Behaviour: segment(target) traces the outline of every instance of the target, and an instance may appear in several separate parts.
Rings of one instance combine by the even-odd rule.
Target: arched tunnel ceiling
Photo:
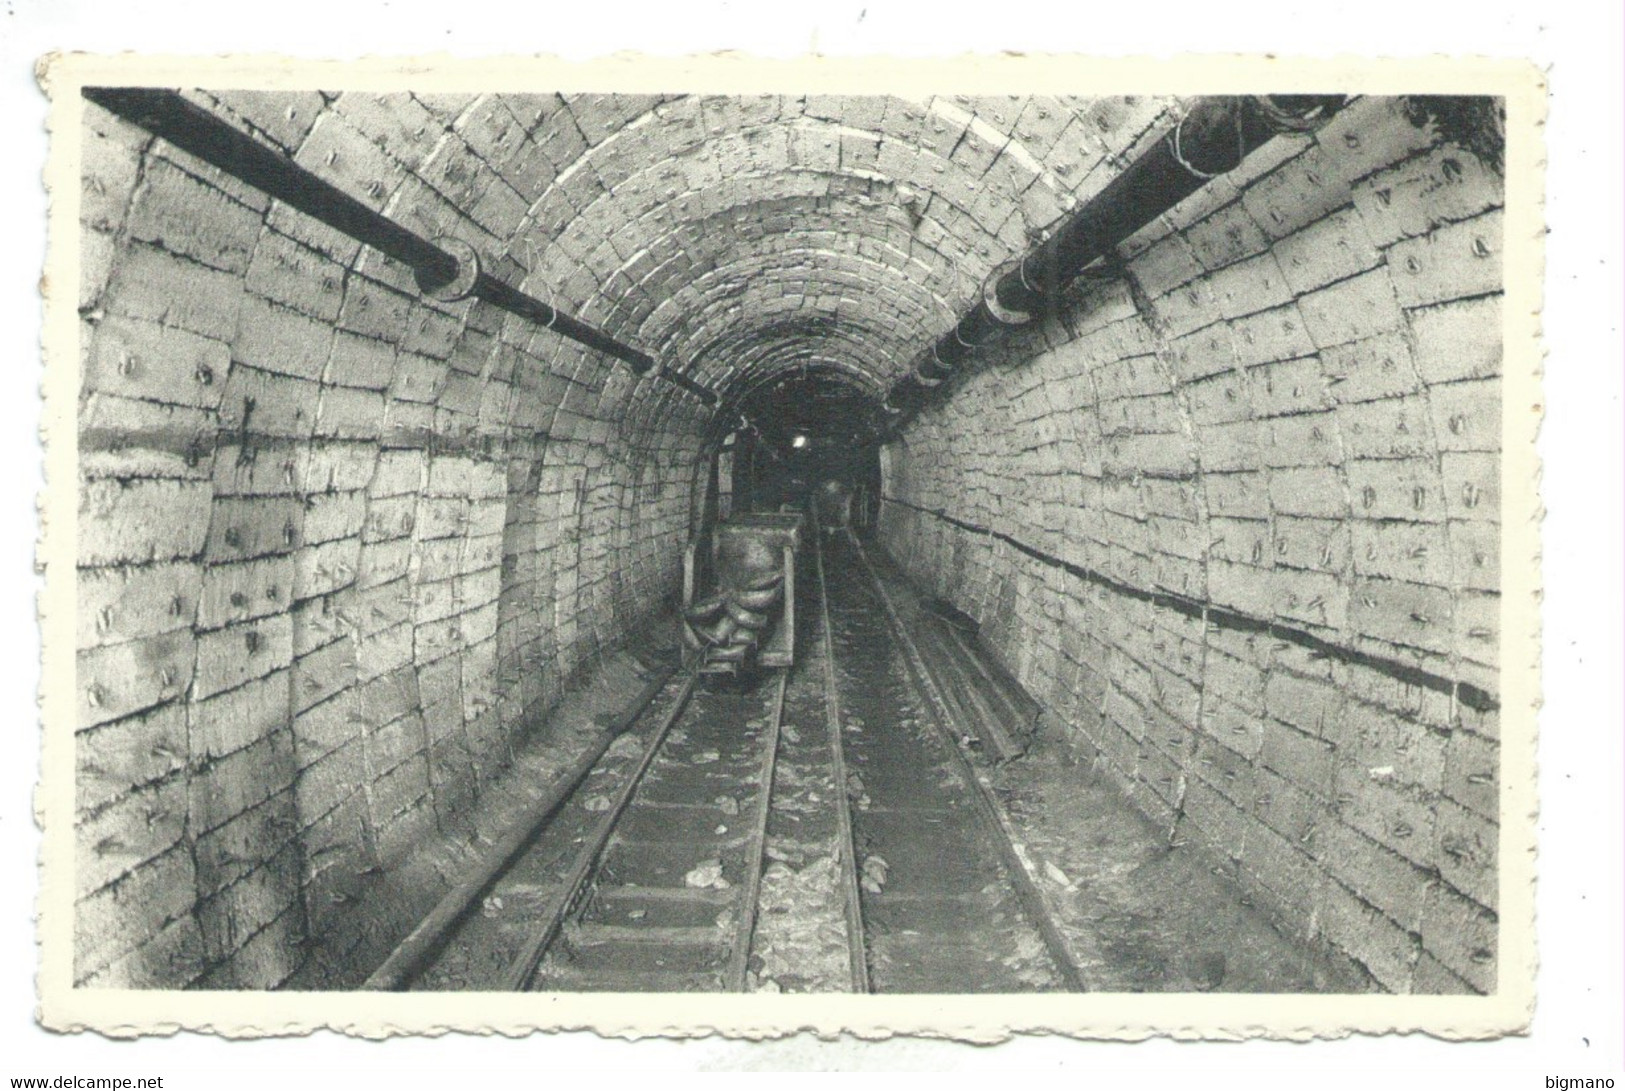
[[[509,235],[481,240],[522,269],[523,286],[730,396],[779,372],[816,365],[851,377],[857,388],[878,395],[975,299],[984,280],[1114,172],[1123,154],[1170,104],[1150,99],[791,97],[490,95],[470,100],[422,161],[421,170],[450,199],[508,209]],[[635,382],[633,415],[663,419],[676,402],[663,383]]]

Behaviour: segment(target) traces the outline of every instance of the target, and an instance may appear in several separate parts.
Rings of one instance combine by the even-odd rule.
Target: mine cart
[[[702,542],[692,541],[685,550],[683,576],[683,627],[689,647],[701,655],[703,672],[735,674],[747,666],[788,667],[793,663],[795,628],[795,564],[805,517],[798,512],[741,513],[715,525],[705,556],[701,554]]]

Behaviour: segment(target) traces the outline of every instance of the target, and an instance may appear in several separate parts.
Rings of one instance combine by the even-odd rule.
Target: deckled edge
[[[117,1038],[195,1031],[234,1038],[298,1035],[325,1028],[365,1039],[458,1032],[510,1036],[583,1029],[618,1038],[723,1036],[758,1040],[808,1032],[823,1038],[917,1036],[986,1043],[1037,1033],[1110,1040],[1267,1038],[1299,1041],[1362,1034],[1422,1033],[1454,1041],[1527,1033],[1534,1008],[1535,719],[1540,703],[1538,432],[1542,351],[1539,324],[1543,254],[1545,77],[1531,62],[1481,58],[1385,59],[1186,55],[1163,59],[1000,54],[917,61],[881,57],[772,61],[733,52],[670,58],[622,53],[588,62],[542,58],[367,57],[356,61],[308,61],[276,56],[163,57],[50,54],[36,68],[41,89],[50,97],[49,234],[44,278],[44,480],[37,565],[43,573],[41,710],[45,727],[34,811],[43,832],[39,892],[39,1022],[53,1031],[94,1031]],[[1458,93],[1501,94],[1507,100],[1505,346],[1503,409],[1502,656],[1503,709],[1524,711],[1528,723],[1503,724],[1499,981],[1513,983],[1489,997],[1269,997],[1159,994],[1045,997],[679,997],[686,1018],[671,1018],[672,999],[616,996],[384,996],[355,993],[220,993],[72,989],[72,693],[77,444],[76,411],[78,242],[79,90],[90,79],[135,84],[287,88],[320,84],[365,89],[433,84],[474,90],[687,88],[700,91],[808,89],[809,72],[815,82],[839,81],[841,93],[897,93],[899,83],[960,92],[1177,93],[1341,88],[1368,94],[1418,93],[1440,81]]]

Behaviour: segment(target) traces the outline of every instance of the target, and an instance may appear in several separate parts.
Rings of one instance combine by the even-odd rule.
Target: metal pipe
[[[470,296],[549,328],[571,340],[627,363],[640,376],[653,372],[714,405],[717,396],[708,389],[667,369],[657,369],[654,358],[588,323],[566,314],[479,269],[474,250],[452,240],[430,241],[375,210],[170,89],[84,87],[84,97],[251,186],[411,268],[421,290],[444,301]]]
[[[650,355],[623,343],[593,326],[557,310],[549,304],[524,293],[488,273],[479,271],[468,294],[478,299],[547,327],[569,339],[626,362],[638,375],[647,375],[657,363]]]
[[[85,87],[82,96],[244,182],[415,269],[423,269],[439,282],[451,282],[457,271],[456,257],[379,213],[173,91],[156,88]]]
[[[922,353],[913,368],[891,388],[886,403],[898,411],[892,425],[899,429],[925,404],[930,392],[977,349],[999,338],[1005,329],[1025,322],[1093,262],[1112,253],[1117,245],[1216,177],[1236,168],[1253,152],[1283,131],[1308,131],[1341,107],[1343,96],[1303,96],[1213,97],[1196,100],[1179,122],[1042,243],[1002,269],[985,288],[982,298],[948,332]]]
[[[686,375],[663,367],[656,377],[662,378],[687,391],[710,406],[715,406],[720,402],[720,396],[713,390],[704,386]]]

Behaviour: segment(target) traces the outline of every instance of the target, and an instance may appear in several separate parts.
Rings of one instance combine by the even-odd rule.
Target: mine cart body
[[[724,646],[700,638],[705,628],[693,622],[693,612],[721,602],[720,610],[749,617],[754,595],[774,600],[760,609],[767,615],[752,659],[762,667],[788,667],[793,663],[795,638],[796,557],[803,533],[804,516],[798,512],[773,513],[738,513],[714,526],[708,544],[692,540],[685,550],[683,572],[683,605],[690,646],[702,652],[702,670],[711,673],[736,673],[742,661],[728,658]],[[726,613],[718,613],[718,625],[727,626]]]

